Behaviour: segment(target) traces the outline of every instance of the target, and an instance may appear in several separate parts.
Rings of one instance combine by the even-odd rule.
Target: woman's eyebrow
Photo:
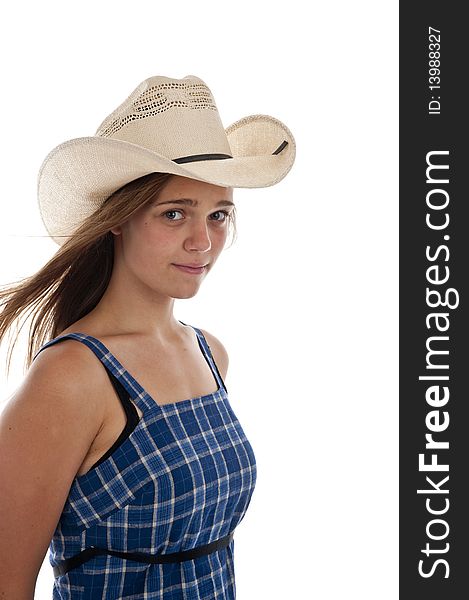
[[[194,207],[198,207],[198,201],[190,198],[181,198],[179,199],[172,199],[159,202],[159,201],[154,202],[156,206],[167,204],[173,204],[186,205]],[[233,202],[229,200],[222,200],[215,204],[216,207],[225,206],[236,206]]]

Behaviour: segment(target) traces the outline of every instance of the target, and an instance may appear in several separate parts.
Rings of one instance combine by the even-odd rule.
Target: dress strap
[[[42,350],[65,339],[74,339],[86,345],[96,356],[111,375],[121,384],[132,400],[143,412],[155,403],[147,398],[145,391],[142,387],[100,340],[90,335],[79,333],[69,333],[57,337],[44,344],[36,354],[33,359],[33,361]]]
[[[227,393],[228,392],[227,388],[220,374],[217,366],[214,359],[209,345],[206,339],[201,330],[191,325],[189,325],[196,333],[200,348],[203,354],[211,369],[213,375],[216,380],[218,385],[220,389],[224,389]],[[187,325],[181,321],[178,321],[184,325]]]
[[[36,354],[33,359],[33,361],[42,350],[65,339],[74,339],[86,345],[92,351],[105,367],[123,386],[130,396],[132,400],[143,412],[153,406],[155,402],[145,391],[139,383],[122,365],[117,359],[101,341],[90,335],[79,333],[69,333],[57,337],[44,344]],[[195,330],[198,340],[199,346],[210,368],[220,390],[224,389],[227,394],[228,391],[215,362],[209,345],[204,336],[201,330],[191,325],[186,325]],[[187,324],[179,321],[182,325]]]

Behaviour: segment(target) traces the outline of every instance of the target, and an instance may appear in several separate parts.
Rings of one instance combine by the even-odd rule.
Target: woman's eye
[[[178,210],[170,210],[163,213],[163,215],[170,221],[177,221],[183,219],[182,212]],[[211,220],[222,223],[226,221],[229,215],[227,211],[222,210],[217,212],[210,214]],[[172,216],[178,214],[182,216],[179,218],[175,218]]]
[[[164,216],[168,216],[167,217],[170,221],[181,220],[179,219],[175,219],[170,217],[169,215],[175,214],[177,213],[182,214],[181,211],[175,210],[169,210],[164,213]]]
[[[215,218],[214,220],[216,221],[223,222],[227,219],[229,215],[227,211],[218,211],[214,213],[211,215],[222,215],[223,218]]]

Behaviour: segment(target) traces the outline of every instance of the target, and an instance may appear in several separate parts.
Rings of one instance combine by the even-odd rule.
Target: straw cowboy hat
[[[271,186],[282,180],[292,167],[295,157],[295,141],[291,132],[282,122],[268,115],[257,114],[244,117],[225,129],[222,123],[211,91],[199,77],[188,75],[180,80],[158,75],[142,82],[123,103],[104,120],[94,136],[73,139],[60,144],[47,155],[40,169],[38,180],[38,198],[41,215],[47,231],[59,245],[116,190],[133,180],[153,172],[171,173],[225,187],[254,188]]]

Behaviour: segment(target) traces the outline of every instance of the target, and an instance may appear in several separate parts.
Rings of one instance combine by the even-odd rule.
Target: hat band
[[[208,153],[210,154],[206,154],[192,155],[173,159],[173,161],[179,164],[191,162],[210,160],[219,160],[223,159],[234,158],[230,155],[213,153]]]
[[[192,162],[210,160],[219,160],[223,159],[234,158],[230,155],[219,153],[206,153],[208,154],[188,155],[190,156],[180,157],[172,160],[174,162],[179,164]],[[272,154],[273,155],[279,154],[288,144],[288,143],[285,139],[279,146]]]

